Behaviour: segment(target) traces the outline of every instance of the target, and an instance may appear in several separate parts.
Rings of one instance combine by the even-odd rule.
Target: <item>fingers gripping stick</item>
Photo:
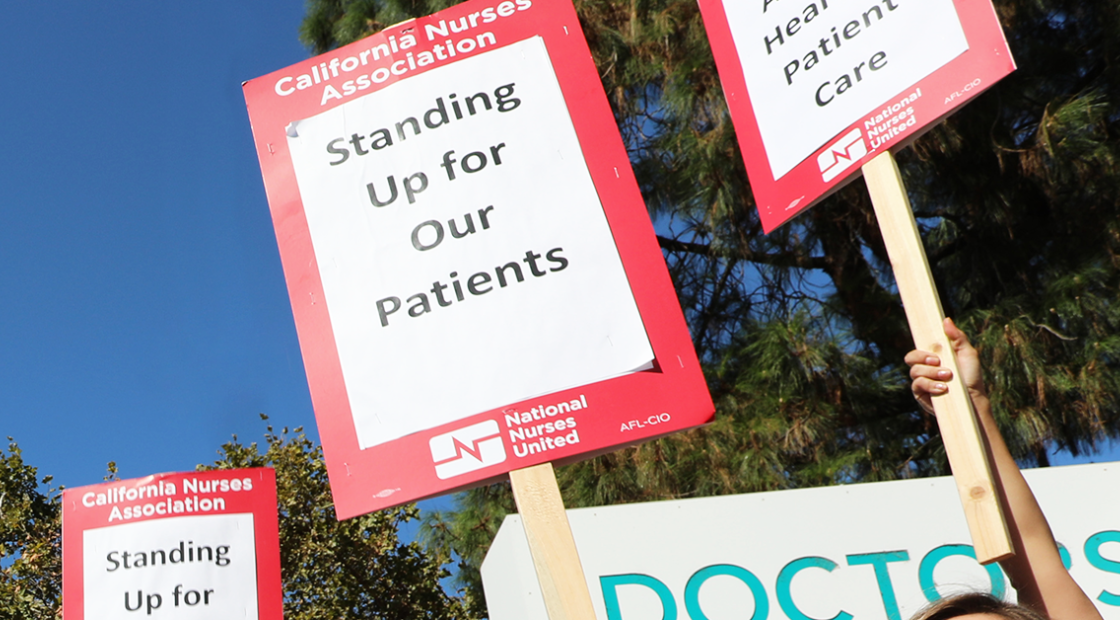
[[[935,413],[968,524],[978,560],[986,564],[1014,554],[1000,503],[983,437],[966,388],[961,381],[955,354],[943,328],[944,316],[910,205],[897,165],[891,153],[885,152],[863,166],[863,172],[890,259],[916,347],[937,354],[943,365],[954,373],[947,393],[933,398]]]

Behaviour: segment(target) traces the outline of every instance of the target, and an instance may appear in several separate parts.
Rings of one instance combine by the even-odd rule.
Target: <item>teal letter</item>
[[[709,620],[701,609],[699,602],[699,591],[704,582],[715,575],[725,575],[734,577],[744,582],[751,590],[754,600],[754,613],[749,620],[766,620],[770,608],[765,590],[760,580],[752,573],[746,569],[735,565],[712,565],[698,571],[692,575],[686,585],[685,592],[685,599],[686,609],[692,620]]]
[[[671,592],[666,585],[656,578],[642,574],[625,574],[621,575],[600,576],[600,580],[608,620],[622,620],[616,589],[618,585],[641,585],[649,588],[655,592],[659,598],[663,607],[663,620],[677,620],[677,607]]]
[[[776,585],[776,593],[778,601],[783,611],[790,620],[814,620],[803,613],[798,609],[792,599],[791,588],[793,578],[797,573],[806,568],[821,568],[830,572],[837,568],[837,563],[822,557],[806,557],[792,561],[784,567],[779,574]],[[829,620],[850,620],[854,617],[846,612],[842,611]]]
[[[1084,549],[1088,562],[1094,567],[1106,572],[1120,574],[1120,562],[1102,557],[1099,549],[1102,544],[1108,542],[1120,542],[1120,531],[1103,531],[1092,536],[1086,541]],[[1097,598],[1104,603],[1113,606],[1120,606],[1120,595],[1103,590]]]
[[[949,556],[958,555],[976,559],[974,548],[970,545],[958,544],[954,545],[944,545],[931,550],[922,560],[919,567],[919,583],[925,596],[929,602],[935,602],[941,598],[934,580],[934,570],[939,562]],[[990,579],[992,597],[1002,600],[1006,589],[1004,574],[996,563],[984,566]]]
[[[908,551],[901,551],[848,555],[847,561],[850,566],[869,564],[873,566],[884,607],[889,620],[902,620],[887,565],[890,562],[909,561]]]

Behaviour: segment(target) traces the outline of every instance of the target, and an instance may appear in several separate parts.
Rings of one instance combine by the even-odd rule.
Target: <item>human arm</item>
[[[1001,496],[1008,528],[1015,550],[1015,556],[999,561],[1018,593],[1020,603],[1046,614],[1053,620],[1092,620],[1101,618],[1100,613],[1064,567],[1056,543],[1043,513],[1000,434],[991,412],[991,405],[984,386],[978,354],[962,331],[949,319],[945,319],[944,329],[955,353],[960,374],[959,382],[953,380],[952,372],[941,366],[941,360],[936,354],[917,350],[908,353],[905,359],[910,368],[914,396],[925,410],[932,413],[932,400],[963,384],[967,388],[990,453],[997,485],[1002,488]]]

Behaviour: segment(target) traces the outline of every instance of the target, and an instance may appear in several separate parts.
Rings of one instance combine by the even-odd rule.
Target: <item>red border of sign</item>
[[[736,50],[722,0],[698,0],[705,24],[764,230],[767,234],[861,175],[860,166],[883,151],[868,144],[868,152],[851,166],[849,172],[825,183],[815,160],[838,138],[863,125],[866,120],[873,117],[885,106],[920,88],[923,96],[912,104],[918,122],[891,139],[887,150],[897,152],[967,102],[1013,71],[1015,66],[991,0],[953,0],[970,49],[924,79],[908,87],[896,95],[869,108],[867,113],[854,123],[822,143],[818,149],[780,179],[774,180],[764,148],[742,67],[742,60]]]
[[[85,486],[63,490],[62,501],[63,607],[65,620],[80,620],[84,619],[83,533],[87,530],[172,517],[251,513],[253,517],[256,563],[258,618],[262,620],[280,620],[283,616],[283,594],[280,563],[276,475],[270,467],[156,474],[145,477]],[[198,494],[202,496],[220,496],[225,499],[226,510],[161,516],[157,515],[110,523],[109,518],[114,505],[124,509],[123,503],[87,507],[82,504],[82,495],[115,488],[128,489],[157,484],[161,481],[175,483],[177,491],[183,489],[182,480],[186,478],[209,479],[240,479],[246,477],[254,478],[254,488],[250,491]]]
[[[472,0],[427,17],[399,24],[361,41],[243,84],[285,273],[337,511],[340,519],[501,479],[509,471],[551,461],[567,462],[712,421],[714,409],[656,238],[574,9],[568,0]],[[278,78],[304,73],[335,58],[343,59],[373,45],[413,33],[423,42],[423,25],[456,20],[489,7],[506,16],[485,27],[496,36],[496,48],[540,35],[546,45],[593,181],[604,209],[655,355],[655,368],[503,407],[363,450],[359,449],[335,341],[284,130],[291,121],[310,117],[345,102],[336,100],[321,105],[322,86],[280,97],[274,88]],[[496,420],[503,429],[503,410],[528,411],[532,406],[582,398],[589,404],[578,419],[580,443],[520,457],[507,450],[507,460],[445,481],[437,477],[428,444],[430,437],[489,420]],[[478,50],[408,72],[413,75],[485,52]],[[407,77],[392,77],[369,93]],[[332,81],[337,87],[347,76]]]

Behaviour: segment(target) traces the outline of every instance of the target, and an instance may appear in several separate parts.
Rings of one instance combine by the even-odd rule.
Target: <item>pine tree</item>
[[[659,239],[718,408],[714,425],[559,469],[558,476],[569,507],[946,474],[947,466],[934,422],[919,412],[910,397],[901,357],[913,346],[885,250],[863,183],[857,181],[770,235],[763,235],[698,9],[693,0],[575,0],[578,13],[652,217],[666,233]],[[1014,453],[1026,464],[1046,465],[1053,449],[1087,453],[1120,433],[1120,314],[1115,293],[1120,289],[1120,139],[1120,4],[1075,0],[995,0],[995,5],[1020,69],[898,155],[946,312],[969,332],[981,351],[999,422]],[[513,509],[506,490],[499,485],[460,495],[458,513],[431,516],[430,543],[448,557],[454,549],[464,566],[459,575],[479,594],[476,569],[502,514]],[[301,34],[316,54],[374,32],[385,25],[443,8],[441,2],[311,0]]]

